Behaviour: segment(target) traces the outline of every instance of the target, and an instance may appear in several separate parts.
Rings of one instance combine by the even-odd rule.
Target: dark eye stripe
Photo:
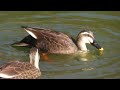
[[[93,40],[93,37],[92,36],[88,34],[83,34],[86,36],[88,36],[92,38]]]

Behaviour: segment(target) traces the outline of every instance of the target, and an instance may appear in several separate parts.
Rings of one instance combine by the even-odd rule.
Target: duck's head
[[[88,44],[86,43],[90,44],[100,50],[104,50],[103,49],[97,42],[94,37],[93,32],[87,30],[83,30],[78,34],[77,39],[78,40],[77,44],[80,50],[87,50],[86,44]]]
[[[39,64],[40,56],[37,48],[33,47],[30,49],[30,54],[29,55],[30,59],[30,63],[34,65],[38,70],[39,68]]]

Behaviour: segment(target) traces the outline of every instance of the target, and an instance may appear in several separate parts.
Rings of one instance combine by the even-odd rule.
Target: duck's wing
[[[77,50],[77,47],[69,36],[61,32],[55,31],[48,29],[41,28],[23,27],[31,36],[37,40],[36,47],[37,47],[45,51],[52,53],[66,53],[66,54],[71,52],[72,53]]]
[[[16,62],[10,62],[5,64],[0,67],[0,77],[5,78],[12,78],[18,75],[27,70],[29,70],[33,68],[34,68],[30,63],[24,62],[14,61]]]

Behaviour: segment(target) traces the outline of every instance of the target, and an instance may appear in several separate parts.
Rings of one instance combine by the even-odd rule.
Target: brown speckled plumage
[[[41,51],[49,53],[63,54],[67,54],[76,52],[78,49],[74,42],[73,43],[72,38],[61,32],[54,31],[49,29],[39,28],[28,28],[30,27],[26,28],[28,27],[24,28],[25,29],[31,30],[38,38],[37,40],[30,39],[33,38],[29,36],[31,35],[26,36],[30,38],[28,39],[30,40],[25,40],[26,37],[24,38],[24,43],[26,43],[33,46],[35,46],[41,50]],[[34,42],[34,45],[32,44],[27,43],[29,42],[25,42],[26,41]],[[23,41],[21,41],[17,44],[19,44]]]
[[[92,39],[94,40],[94,36],[93,36],[92,32],[87,30],[83,30],[77,35],[77,39],[76,40],[63,33],[58,31],[54,31],[49,29],[39,28],[32,27],[22,26],[22,28],[24,28],[30,35],[29,35],[19,42],[12,44],[15,46],[34,46],[40,49],[41,51],[49,53],[60,54],[69,54],[74,53],[79,50],[85,50],[83,49],[87,50],[87,48],[86,49],[81,47],[87,47],[84,45],[85,46],[81,46],[84,44],[80,43],[82,44],[79,43],[82,42],[84,43],[83,37],[87,39],[88,37],[92,38],[91,37],[93,37]],[[89,34],[83,34],[81,34],[85,32]],[[90,42],[88,43],[92,43],[94,42]],[[30,37],[31,34],[32,37]],[[32,42],[32,44],[29,43]],[[28,45],[23,45],[26,44]],[[86,35],[90,35],[88,36]],[[23,43],[25,44],[22,44]]]
[[[1,73],[11,76],[13,75],[14,76],[13,79],[34,79],[40,76],[41,75],[40,70],[36,69],[33,65],[27,62],[24,62],[16,61],[14,62],[10,62],[5,64],[0,67],[0,73]]]
[[[37,34],[36,32],[36,34],[38,37],[37,41],[36,46],[37,47],[43,50],[44,51],[48,52],[49,53],[58,53],[62,54],[73,53],[77,51],[77,47],[76,46],[70,38],[66,35],[60,32],[57,32],[49,30],[39,30]]]
[[[9,62],[1,66],[0,67],[0,75],[3,74],[11,77],[9,78],[11,79],[35,79],[40,77],[41,73],[39,69],[37,68],[32,64],[28,62],[14,61],[10,61],[12,62]],[[5,78],[7,77],[3,77],[1,78]]]

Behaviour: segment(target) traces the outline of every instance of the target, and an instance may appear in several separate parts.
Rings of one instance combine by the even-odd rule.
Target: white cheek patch
[[[33,38],[37,39],[36,35],[32,32],[25,29]]]
[[[89,43],[89,42],[88,38],[84,37],[83,36],[82,41],[85,43]]]
[[[90,38],[88,38],[90,43],[93,43],[93,39],[89,37]]]
[[[89,37],[83,37],[82,40],[84,43],[89,43],[87,44],[93,43],[93,39]]]
[[[11,76],[4,74],[2,74],[1,72],[0,77],[5,78],[11,78],[15,76]]]

